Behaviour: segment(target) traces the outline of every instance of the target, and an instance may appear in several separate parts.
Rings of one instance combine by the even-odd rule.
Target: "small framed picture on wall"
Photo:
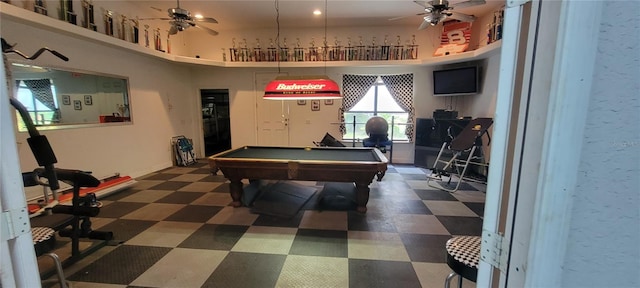
[[[320,111],[320,100],[312,100],[311,103],[311,111]]]
[[[297,104],[300,105],[306,105],[306,100],[297,100]]]
[[[82,110],[82,101],[78,100],[74,100],[74,109],[77,110]]]
[[[71,103],[70,95],[62,95],[62,101],[63,105],[70,105]]]
[[[324,102],[325,105],[333,105],[333,101],[335,100],[332,99],[325,99]]]

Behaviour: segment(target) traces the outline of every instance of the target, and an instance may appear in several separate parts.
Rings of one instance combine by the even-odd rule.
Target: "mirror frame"
[[[14,89],[12,97],[17,97],[18,89],[16,85],[16,80],[22,80],[15,78],[14,64],[20,65],[37,67],[64,72],[75,73],[100,77],[111,78],[125,81],[123,89],[126,95],[122,95],[128,106],[129,121],[113,122],[99,122],[81,123],[71,123],[67,124],[63,123],[42,125],[43,124],[36,125],[38,130],[51,130],[68,129],[83,128],[100,127],[134,125],[131,101],[130,77],[100,72],[91,71],[79,69],[49,65],[39,65],[34,63],[19,61],[10,61],[9,65],[11,69],[11,84]],[[27,132],[26,128],[19,128],[18,119],[22,120],[16,111],[16,116],[14,126],[17,132]],[[57,98],[58,110],[63,104],[62,95],[67,95],[64,93],[56,92],[55,98]],[[93,101],[98,100],[93,98],[88,101]],[[82,92],[73,94],[82,94]],[[73,102],[69,105],[73,106]]]

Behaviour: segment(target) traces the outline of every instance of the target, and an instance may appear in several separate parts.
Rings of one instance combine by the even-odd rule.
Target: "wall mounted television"
[[[433,96],[453,96],[474,95],[480,93],[480,75],[478,66],[471,66],[467,67],[436,70],[433,71]]]

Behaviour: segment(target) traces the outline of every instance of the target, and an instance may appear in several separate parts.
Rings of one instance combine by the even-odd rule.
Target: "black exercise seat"
[[[38,216],[30,219],[31,227],[48,227],[56,231],[58,231],[70,225],[71,225],[74,215],[66,214],[58,214],[54,213],[54,214]]]
[[[75,184],[79,187],[96,187],[100,185],[100,180],[99,180],[93,176],[89,172],[73,169],[69,169],[53,168],[57,176],[58,180],[66,182],[70,182]],[[44,174],[44,168],[38,168],[33,171],[40,174]]]
[[[486,133],[488,128],[492,125],[493,121],[492,118],[477,118],[470,121],[465,127],[451,142],[449,149],[456,151],[461,151],[471,149],[474,145],[478,146],[482,146],[482,142],[478,143],[478,139]]]

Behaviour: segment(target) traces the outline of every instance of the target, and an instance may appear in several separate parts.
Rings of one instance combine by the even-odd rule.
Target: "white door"
[[[257,145],[262,146],[289,146],[289,105],[287,101],[277,100],[263,100],[265,86],[279,75],[278,73],[261,73],[259,72],[255,74],[255,79],[257,126]]]

